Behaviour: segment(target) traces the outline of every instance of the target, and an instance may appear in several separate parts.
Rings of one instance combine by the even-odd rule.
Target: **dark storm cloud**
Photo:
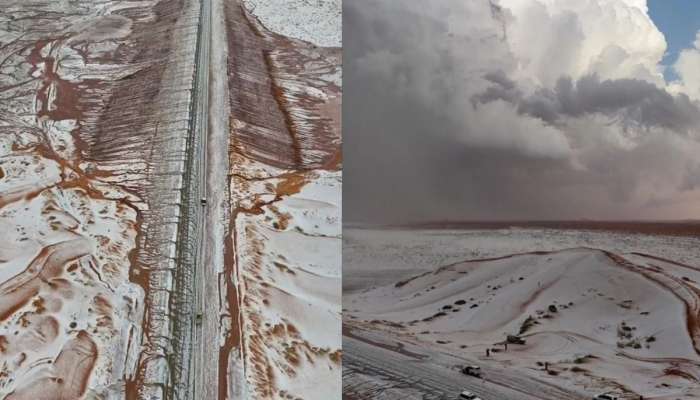
[[[472,103],[475,108],[479,104],[485,104],[497,100],[501,100],[516,104],[525,102],[524,94],[518,89],[516,82],[509,79],[503,71],[498,70],[486,73],[484,79],[493,84],[481,93],[477,94],[472,97]],[[546,115],[543,111],[542,118],[549,122],[554,122],[554,115]],[[549,108],[545,105],[551,102],[547,101],[542,108]]]
[[[699,119],[698,104],[682,94],[674,96],[646,81],[631,79],[602,80],[594,76],[554,79],[552,87],[535,86],[531,80],[516,78],[518,62],[507,43],[508,25],[513,17],[495,1],[390,2],[377,0],[352,0],[344,3],[344,92],[343,97],[344,163],[344,222],[386,223],[450,219],[500,219],[635,218],[677,216],[661,210],[654,215],[649,209],[658,204],[673,205],[679,202],[678,192],[697,189],[699,169],[696,156]]]
[[[502,100],[516,105],[519,113],[533,116],[553,125],[567,117],[579,117],[589,114],[599,113],[612,117],[623,117],[626,123],[646,127],[658,127],[667,128],[676,132],[689,135],[697,132],[700,125],[700,107],[684,94],[674,96],[650,83],[640,80],[633,79],[601,80],[597,75],[585,76],[574,82],[568,77],[560,78],[553,89],[543,88],[530,95],[524,95],[515,82],[511,80],[501,71],[484,74],[484,79],[492,83],[484,92],[473,96],[473,102],[483,104],[497,100]]]

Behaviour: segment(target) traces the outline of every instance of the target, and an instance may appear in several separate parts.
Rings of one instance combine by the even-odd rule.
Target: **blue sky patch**
[[[681,50],[691,47],[695,39],[697,31],[700,30],[700,0],[649,0],[649,13],[653,21],[665,36],[668,44],[667,53],[663,60],[663,65],[670,66],[677,60]],[[678,79],[672,68],[666,68],[665,75],[667,81]]]

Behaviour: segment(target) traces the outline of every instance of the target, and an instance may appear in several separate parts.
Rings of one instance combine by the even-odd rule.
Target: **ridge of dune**
[[[641,253],[619,253],[588,247],[577,247],[564,250],[524,252],[451,263],[400,281],[351,293],[343,302],[353,324],[398,335],[407,340],[490,362],[505,368],[515,368],[526,374],[566,386],[604,389],[614,387],[624,393],[643,393],[650,396],[697,396],[697,382],[700,378],[700,357],[697,352],[700,281],[700,270],[685,264]],[[518,335],[527,342],[523,345],[511,345],[503,352],[507,335]],[[483,357],[487,348],[497,348],[490,358]],[[549,373],[542,372],[541,364],[548,362]]]

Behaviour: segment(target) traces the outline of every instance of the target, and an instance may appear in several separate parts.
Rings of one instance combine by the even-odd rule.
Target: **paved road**
[[[199,49],[197,61],[197,80],[195,98],[195,132],[199,139],[196,154],[200,181],[198,195],[206,199],[199,210],[197,232],[198,247],[194,280],[195,304],[191,378],[190,384],[191,390],[189,398],[199,400],[215,400],[224,394],[228,400],[244,399],[246,391],[241,353],[235,351],[228,355],[225,380],[221,380],[220,355],[223,319],[222,302],[225,296],[224,257],[230,217],[230,202],[228,190],[229,154],[228,102],[227,51],[223,4],[222,0],[202,0],[199,34]],[[239,323],[238,316],[226,316],[232,326]]]
[[[376,345],[360,336],[343,336],[343,387],[349,398],[358,399],[397,399],[412,398],[429,400],[456,399],[462,390],[470,390],[485,400],[536,400],[587,399],[579,394],[566,391],[544,382],[483,365],[485,380],[466,376],[459,372],[455,365],[474,364],[480,365],[478,361],[462,359],[429,349],[424,349],[405,344],[404,351],[400,352]]]
[[[194,236],[197,241],[197,250],[194,274],[194,295],[193,334],[189,390],[188,399],[216,399],[218,375],[216,365],[218,358],[218,304],[213,308],[214,312],[204,312],[209,305],[205,294],[212,282],[216,285],[216,278],[211,279],[211,251],[208,238],[212,224],[209,217],[212,202],[206,201],[193,219],[196,223]],[[194,100],[194,134],[196,138],[193,150],[194,161],[193,166],[198,173],[198,181],[192,195],[197,195],[197,201],[208,196],[207,184],[209,175],[208,164],[209,118],[209,109],[211,26],[211,0],[202,0],[201,12],[198,33],[198,48],[197,52]],[[211,360],[214,360],[214,370],[211,369]],[[212,349],[211,344],[217,347]]]

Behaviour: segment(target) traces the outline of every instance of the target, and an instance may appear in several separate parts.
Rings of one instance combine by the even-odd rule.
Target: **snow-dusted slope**
[[[230,242],[226,255],[224,298],[224,314],[232,316],[230,328],[224,330],[224,343],[220,356],[227,361],[223,370],[227,399],[235,400],[241,368],[245,382],[244,399],[285,399],[296,398],[324,400],[338,398],[341,388],[341,169],[340,142],[341,62],[339,10],[340,1],[292,2],[229,1],[224,4],[228,42],[228,77],[230,113],[230,199],[231,209]],[[242,353],[242,362],[234,362],[238,357]]]
[[[654,256],[578,247],[565,250],[522,253],[451,264],[404,278],[398,277],[391,283],[356,291],[344,298],[344,308],[348,311],[347,323],[399,336],[413,342],[478,359],[499,368],[507,368],[560,385],[584,389],[590,393],[612,389],[628,395],[639,394],[661,399],[694,398],[700,394],[697,383],[700,378],[700,329],[697,322],[700,315],[700,268]],[[509,335],[519,335],[526,341],[525,345],[510,344],[505,352],[503,343]],[[486,349],[495,349],[490,357],[486,357]]]
[[[671,236],[598,230],[539,228],[467,229],[364,229],[347,227],[344,231],[344,276],[343,285],[346,292],[362,289],[372,285],[385,284],[445,265],[469,259],[490,258],[538,250],[547,251],[581,247],[590,247],[604,249],[617,253],[644,252],[693,265],[700,266],[697,249],[700,244],[700,236]]]
[[[0,231],[3,235],[0,253],[0,399],[33,399],[126,398],[161,398],[170,377],[167,359],[176,335],[170,331],[175,241],[179,213],[194,58],[194,37],[198,4],[194,1],[153,0],[63,1],[4,0],[0,14]]]
[[[283,398],[287,395],[320,400],[332,398],[340,393],[340,355],[341,341],[340,324],[341,267],[340,258],[340,173],[320,171],[269,179],[267,183],[278,190],[288,187],[295,192],[277,195],[269,192],[268,196],[280,196],[278,200],[263,205],[254,213],[239,213],[235,219],[235,240],[238,256],[236,262],[240,270],[242,306],[241,313],[246,372],[252,398]]]

